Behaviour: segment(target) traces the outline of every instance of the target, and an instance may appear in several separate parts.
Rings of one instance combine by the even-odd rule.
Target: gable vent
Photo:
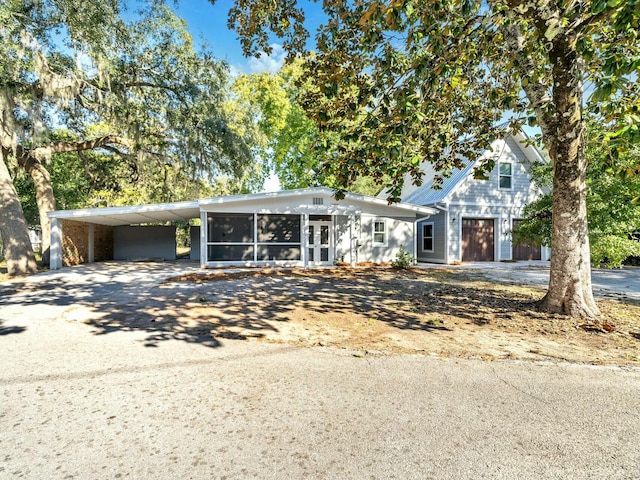
[[[314,197],[313,200],[313,205],[323,205],[323,198],[321,197]]]

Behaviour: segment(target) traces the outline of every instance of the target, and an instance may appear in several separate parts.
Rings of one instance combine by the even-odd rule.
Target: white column
[[[356,245],[356,236],[355,238],[356,231],[355,218],[355,214],[349,214],[350,244],[350,263],[351,267],[356,267],[356,251],[355,253]]]
[[[257,263],[258,255],[258,230],[257,213],[253,213],[253,226],[254,224],[253,231],[254,235],[253,236],[253,248],[254,252],[253,259],[254,264]]]
[[[308,241],[309,239],[309,214],[304,212],[303,217],[302,242],[301,241],[302,247],[302,255],[303,265],[305,269],[308,269],[309,265],[308,251],[309,245]]]
[[[202,269],[206,267],[208,251],[207,246],[207,229],[208,225],[207,220],[207,211],[201,211],[200,214],[201,221],[200,232],[200,265]]]
[[[55,217],[51,219],[50,248],[50,270],[56,270],[62,268],[62,228],[61,221]]]
[[[449,211],[447,205],[444,215],[444,239],[445,243],[444,250],[444,258],[445,264],[449,264],[450,248],[451,243],[450,236],[450,225],[449,227],[450,218]],[[435,225],[434,228],[435,231]],[[434,241],[435,243],[435,238]]]
[[[94,251],[95,237],[95,224],[89,224],[88,235],[88,263],[94,263],[94,259],[95,255]]]

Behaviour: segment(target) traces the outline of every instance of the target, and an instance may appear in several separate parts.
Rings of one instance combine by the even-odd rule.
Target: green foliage
[[[5,153],[11,154],[21,148],[32,153],[50,169],[55,193],[61,208],[189,199],[199,196],[201,188],[224,177],[235,192],[261,188],[265,175],[254,160],[250,146],[252,139],[228,113],[227,104],[230,100],[228,65],[212,57],[206,50],[196,52],[185,23],[160,1],[147,3],[127,21],[121,17],[122,2],[93,1],[81,3],[69,0],[47,2],[4,2],[0,7],[1,29],[0,101],[3,111],[14,113],[2,116],[0,134]],[[31,183],[18,174],[17,185],[32,222],[34,201]],[[59,141],[67,153],[55,153]],[[19,154],[13,169],[24,164]],[[93,143],[86,141],[108,137],[108,141]]]
[[[603,234],[592,233],[590,236],[591,248],[591,264],[597,267],[602,266],[609,268],[620,268],[626,259],[633,256],[640,256],[640,240],[628,237],[626,238],[620,236]]]
[[[515,244],[530,244],[551,246],[552,219],[552,205],[553,199],[551,194],[545,194],[539,199],[527,205],[524,209],[523,214],[523,218],[518,227],[512,231],[512,242]]]
[[[320,139],[317,127],[307,116],[296,100],[298,89],[294,83],[300,77],[301,67],[300,62],[286,66],[277,74],[264,73],[239,76],[234,83],[234,91],[238,98],[237,103],[244,107],[246,117],[256,119],[258,139],[255,143],[258,148],[258,155],[272,168],[279,180],[281,187],[286,189],[307,187],[318,184],[315,174],[319,163],[319,154],[322,150],[315,148]]]
[[[258,157],[262,158],[274,171],[283,189],[303,188],[320,185],[339,189],[344,188],[330,171],[321,169],[321,165],[335,157],[335,149],[343,140],[337,135],[329,132],[321,133],[316,123],[309,118],[299,102],[309,90],[318,90],[310,81],[302,81],[303,63],[297,60],[285,66],[276,74],[264,73],[238,76],[232,86],[236,97],[233,107],[238,118],[244,118],[243,124],[248,125],[253,118],[257,128],[251,133]],[[376,196],[383,186],[371,176],[358,175],[349,187],[350,192]]]
[[[405,250],[403,246],[400,246],[400,248],[396,255],[395,259],[391,263],[392,267],[396,269],[408,269],[414,264],[415,260],[413,256],[409,252]]]
[[[591,263],[595,266],[619,267],[628,256],[637,256],[640,243],[630,238],[632,234],[640,230],[640,174],[636,173],[638,159],[640,155],[637,145],[629,140],[619,141],[613,150],[608,142],[603,141],[602,137],[607,134],[605,129],[594,121],[589,121],[588,128],[587,156],[588,160],[587,179],[587,215],[590,234],[591,254]],[[523,221],[512,233],[515,243],[527,243],[531,242],[547,246],[551,245],[553,194],[547,194],[525,207]],[[544,189],[549,189],[551,184],[550,172],[551,164],[543,164],[532,169],[534,182]],[[611,157],[615,150],[615,159]]]
[[[553,2],[516,0],[491,2],[456,0],[399,1],[395,2],[328,0],[322,4],[328,19],[317,32],[315,53],[306,54],[308,36],[304,30],[304,11],[293,2],[236,1],[228,23],[238,31],[246,54],[269,49],[269,30],[281,38],[292,55],[307,55],[300,83],[313,86],[300,92],[300,104],[322,134],[333,134],[341,140],[336,144],[318,144],[327,151],[320,165],[345,189],[362,174],[380,180],[386,175],[390,200],[397,201],[405,177],[421,180],[420,163],[427,158],[442,175],[462,165],[463,158],[477,158],[495,140],[528,124],[541,126],[544,143],[553,158],[563,141],[558,139],[558,125],[571,131],[574,139],[580,126],[562,102],[582,103],[575,95],[553,95],[554,91],[569,88],[568,78],[592,81],[596,89],[585,105],[607,125],[615,117],[625,121],[610,131],[610,139],[639,134],[637,74],[640,70],[639,14],[638,1],[610,2],[595,0],[571,9]],[[564,62],[578,59],[582,70],[569,70]],[[488,157],[478,170],[478,176],[493,167]],[[506,112],[511,113],[509,122],[500,121]]]

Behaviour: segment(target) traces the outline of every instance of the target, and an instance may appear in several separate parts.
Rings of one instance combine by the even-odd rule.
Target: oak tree
[[[196,52],[185,23],[161,2],[150,2],[137,12],[129,12],[129,21],[122,18],[127,2],[110,0],[79,2],[70,0],[50,1],[7,0],[0,7],[0,58],[0,164],[0,227],[10,274],[29,273],[35,269],[26,235],[26,226],[12,181],[18,171],[27,172],[33,181],[42,231],[44,259],[47,254],[50,226],[46,213],[57,208],[49,170],[52,155],[71,154],[79,156],[88,172],[92,172],[90,150],[114,156],[127,165],[141,183],[143,171],[152,173],[145,185],[158,184],[156,200],[171,200],[175,179],[209,178],[221,173],[239,178],[253,164],[253,158],[244,138],[230,125],[224,107],[228,94],[228,67],[205,51]]]
[[[465,158],[477,159],[495,139],[517,131],[525,124],[537,125],[553,165],[553,202],[552,255],[549,288],[539,307],[545,311],[592,318],[600,313],[592,295],[586,202],[585,109],[601,116],[605,125],[612,115],[623,115],[631,130],[637,129],[639,55],[638,28],[640,12],[639,0],[355,0],[325,0],[322,5],[328,21],[317,31],[315,53],[307,58],[307,79],[319,86],[302,105],[323,132],[334,132],[341,138],[336,154],[326,166],[345,187],[363,171],[378,178],[388,174],[389,201],[398,201],[405,174],[421,182],[420,164],[426,157],[442,175],[462,166]],[[303,10],[293,2],[273,2],[266,0],[237,0],[230,13],[230,25],[240,34],[246,54],[268,51],[269,30],[282,38],[292,57],[307,52]],[[488,157],[476,173],[480,176],[494,165]]]

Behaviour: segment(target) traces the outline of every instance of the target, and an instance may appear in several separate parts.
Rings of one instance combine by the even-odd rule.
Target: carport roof
[[[199,218],[200,212],[198,200],[188,202],[182,202],[120,207],[107,207],[90,209],[68,210],[62,210],[47,213],[50,218],[65,219],[112,226],[130,225],[171,221],[195,218]]]

